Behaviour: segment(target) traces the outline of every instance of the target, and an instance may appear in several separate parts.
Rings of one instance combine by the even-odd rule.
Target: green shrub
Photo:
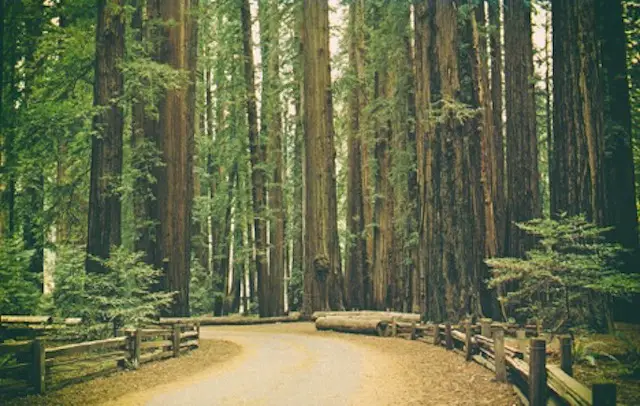
[[[536,219],[516,226],[538,239],[537,246],[527,252],[525,258],[497,258],[485,260],[492,269],[492,277],[488,283],[491,288],[501,287],[506,294],[499,299],[514,308],[522,320],[531,317],[542,320],[545,326],[559,332],[567,331],[576,327],[586,327],[605,331],[611,324],[609,309],[612,297],[624,297],[640,291],[640,280],[637,275],[625,274],[619,270],[621,266],[619,257],[623,250],[621,246],[606,242],[603,235],[611,230],[587,222],[582,216],[570,217],[564,216],[557,220],[545,219]]]
[[[21,241],[16,239],[2,239],[0,242],[0,314],[31,314],[37,306],[41,294],[39,288],[41,275],[35,274],[29,271],[30,260],[33,254],[33,250],[25,250]]]
[[[200,262],[192,258],[191,265],[190,294],[190,308],[191,314],[195,316],[208,314],[212,314],[214,300],[212,296],[212,292],[213,286],[211,273],[206,270],[200,263]]]
[[[84,266],[85,252],[79,247],[62,247],[58,252],[54,277],[55,287],[53,295],[53,301],[56,314],[65,317],[82,317],[85,328],[84,333],[88,338],[110,336],[116,328],[140,326],[150,322],[159,315],[161,310],[171,303],[173,293],[155,292],[161,273],[142,261],[143,253],[133,253],[123,248],[117,248],[112,251],[109,259],[102,262],[107,272],[87,275]]]

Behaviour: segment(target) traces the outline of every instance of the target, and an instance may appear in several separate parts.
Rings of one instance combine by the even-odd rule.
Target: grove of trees
[[[281,315],[290,310],[388,309],[420,313],[425,320],[458,320],[468,316],[521,317],[523,302],[504,299],[533,286],[540,295],[554,295],[551,285],[532,285],[507,272],[564,247],[570,251],[601,241],[608,250],[602,276],[635,275],[638,264],[638,188],[640,108],[640,2],[634,0],[27,0],[0,0],[0,313],[54,312],[71,316],[95,297],[119,297],[124,308],[130,295],[171,293],[171,299],[154,301],[151,311],[170,315],[256,313],[263,317]],[[635,290],[627,279],[598,281],[597,269],[584,265],[592,273],[572,280],[608,286],[593,292],[597,300],[623,317],[630,305],[612,299]],[[579,231],[563,233],[565,219],[578,230],[596,230],[583,241]],[[97,277],[106,282],[98,292],[91,282]],[[573,256],[562,251],[556,263]],[[567,243],[554,246],[559,234]]]

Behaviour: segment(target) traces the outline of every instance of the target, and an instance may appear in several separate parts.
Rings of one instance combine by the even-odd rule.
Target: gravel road
[[[466,363],[462,357],[425,343],[393,339],[315,331],[312,323],[230,327],[202,327],[202,337],[232,341],[242,346],[242,354],[230,361],[198,375],[138,394],[125,403],[159,406],[184,405],[403,405],[428,403],[434,405],[515,405],[515,399],[510,387],[493,382],[490,372],[472,363]]]

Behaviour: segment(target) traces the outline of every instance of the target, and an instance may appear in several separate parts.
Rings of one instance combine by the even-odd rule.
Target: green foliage
[[[192,315],[195,316],[207,314],[212,314],[214,301],[213,300],[211,292],[213,287],[211,273],[206,270],[195,258],[192,258],[191,265],[190,296],[190,310]]]
[[[624,19],[627,38],[627,65],[630,83],[630,96],[632,127],[633,153],[635,168],[636,190],[636,202],[640,201],[640,146],[638,142],[638,130],[640,127],[640,23],[640,1],[636,0],[623,0],[624,12]],[[637,205],[639,210],[640,212],[640,205]]]
[[[587,222],[582,216],[572,217],[563,216],[559,220],[537,219],[517,225],[523,230],[539,239],[537,247],[527,252],[525,258],[498,258],[485,260],[493,271],[488,287],[502,286],[507,293],[499,300],[515,307],[520,316],[538,318],[557,331],[566,331],[571,328],[582,326],[604,329],[610,297],[626,297],[640,291],[640,280],[637,275],[623,274],[619,269],[618,256],[624,251],[620,245],[604,242],[603,234],[610,230]]]
[[[173,294],[153,291],[158,284],[160,273],[142,261],[142,253],[132,253],[123,248],[117,248],[112,250],[110,259],[103,261],[106,273],[86,274],[84,266],[85,255],[82,249],[74,247],[65,247],[60,249],[55,274],[56,289],[54,290],[53,299],[56,315],[82,317],[86,328],[85,334],[89,337],[109,336],[113,328],[141,326],[150,322],[171,302]]]
[[[572,350],[573,361],[576,363],[584,363],[596,367],[598,358],[606,358],[610,360],[617,361],[615,357],[610,354],[598,349],[606,345],[606,343],[599,341],[590,341],[582,339],[574,342]]]
[[[302,308],[303,294],[303,274],[302,269],[295,267],[292,270],[288,285],[289,311],[297,311]]]
[[[64,317],[78,317],[83,311],[85,304],[86,279],[85,264],[85,255],[84,250],[78,247],[67,245],[59,245],[56,250],[56,260],[54,272],[54,289],[52,295],[53,307],[56,315]]]
[[[636,379],[640,378],[640,341],[637,336],[626,333],[616,333],[616,337],[621,347],[617,356],[616,359],[620,361],[622,370],[621,375],[627,376]]]
[[[38,285],[41,276],[28,271],[33,250],[25,250],[21,242],[15,239],[4,239],[0,241],[0,314],[30,314],[37,304],[40,296]]]

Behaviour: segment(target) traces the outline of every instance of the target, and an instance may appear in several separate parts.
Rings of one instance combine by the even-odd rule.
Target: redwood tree
[[[536,124],[535,89],[532,78],[534,73],[531,16],[531,3],[520,0],[505,0],[504,9],[505,45],[505,91],[507,155],[508,231],[507,251],[510,256],[523,256],[533,243],[532,239],[515,225],[517,223],[541,217],[541,201],[539,187],[538,156]]]
[[[491,182],[493,195],[494,216],[496,227],[496,249],[497,255],[503,255],[505,251],[505,243],[507,226],[506,213],[505,172],[503,106],[503,83],[502,79],[503,67],[502,42],[502,25],[500,15],[500,0],[488,0],[488,20],[490,28],[489,35],[491,65],[490,80],[491,97],[494,129],[493,134],[493,145],[495,164],[492,170]]]
[[[256,102],[255,79],[255,67],[253,55],[253,43],[251,33],[251,16],[249,0],[243,0],[241,4],[241,18],[243,37],[244,61],[244,74],[246,90],[246,100],[247,116],[249,127],[250,158],[252,175],[252,195],[254,214],[254,223],[256,259],[256,267],[258,278],[258,290],[259,312],[261,316],[269,315],[269,282],[267,256],[266,248],[267,238],[266,210],[266,175],[265,171],[266,155],[266,143],[260,138]]]
[[[630,97],[627,70],[627,41],[623,19],[623,8],[621,0],[597,0],[597,14],[599,18],[599,36],[601,40],[601,47],[605,101],[604,105],[606,138],[605,142],[607,153],[605,157],[608,185],[616,185],[606,189],[607,210],[610,215],[609,222],[615,227],[614,238],[628,249],[636,249],[638,244],[636,203],[635,198],[635,184],[632,142]]]
[[[149,0],[148,5],[148,16],[158,18],[162,25],[158,33],[160,37],[157,59],[175,69],[186,71],[191,83],[176,89],[168,89],[160,100],[158,107],[158,122],[144,130],[153,130],[152,135],[164,164],[154,168],[156,196],[153,218],[156,222],[154,263],[156,267],[163,270],[162,287],[167,291],[176,293],[169,312],[176,316],[189,316],[189,298],[191,219],[191,213],[193,197],[193,169],[195,106],[191,104],[195,101],[193,80],[196,67],[195,42],[196,22],[194,13],[197,5],[196,0]]]
[[[268,316],[280,316],[284,311],[284,294],[283,287],[285,263],[285,212],[283,188],[284,184],[284,171],[282,137],[282,111],[280,99],[281,88],[280,81],[280,48],[278,44],[280,33],[280,12],[277,0],[261,0],[260,5],[260,27],[262,58],[262,104],[261,113],[262,139],[267,140],[268,164],[271,175],[269,182],[268,204],[270,211],[270,220],[269,275]]]
[[[432,76],[434,60],[430,56],[434,52],[433,45],[435,28],[434,23],[435,0],[416,0],[414,9],[415,29],[415,69],[416,91],[416,148],[419,208],[419,231],[420,235],[418,251],[418,268],[414,278],[414,285],[418,287],[413,290],[414,311],[418,310],[426,318],[427,305],[426,292],[426,275],[429,270],[431,261],[436,260],[431,242],[434,240],[434,229],[435,197],[432,180],[433,150],[432,146],[435,140],[435,136],[429,116],[431,112],[432,90]],[[437,277],[430,274],[430,279],[429,289],[432,281]]]
[[[416,18],[422,18],[421,24],[416,24],[416,30],[425,30],[417,44],[416,60],[419,67],[417,105],[421,105],[424,97],[430,95],[432,100],[432,111],[437,118],[431,121],[424,111],[417,116],[421,131],[417,134],[421,208],[421,239],[425,240],[420,260],[426,276],[426,315],[431,320],[460,319],[466,313],[480,313],[480,294],[478,286],[481,268],[482,241],[474,238],[479,228],[473,213],[481,208],[476,206],[478,196],[473,194],[476,187],[476,169],[471,166],[480,164],[479,150],[475,146],[478,134],[473,124],[474,113],[460,99],[461,92],[459,51],[460,39],[457,21],[458,16],[455,5],[447,0],[426,1],[426,7],[417,7]],[[421,54],[430,48],[431,52]],[[428,66],[420,66],[426,61]]]
[[[364,0],[356,0],[349,5],[349,64],[353,82],[349,96],[349,116],[350,122],[348,140],[347,210],[347,229],[349,233],[349,241],[347,245],[345,278],[346,292],[345,302],[349,308],[361,309],[366,306],[365,297],[366,252],[365,239],[363,174],[363,156],[362,149],[367,147],[362,141],[364,135],[361,127],[364,127],[364,111],[366,95],[364,85]]]
[[[341,270],[337,223],[336,178],[330,66],[328,0],[303,0],[303,30],[304,111],[305,155],[304,165],[305,189],[304,193],[306,202],[304,209],[305,224],[304,239],[304,291],[303,314],[309,315],[316,310],[342,307],[341,287]]]
[[[552,3],[554,100],[553,120],[554,124],[552,144],[554,163],[550,176],[551,192],[551,215],[556,216],[563,212],[573,215],[580,213],[585,214],[589,220],[602,225],[606,224],[605,190],[604,166],[604,149],[602,75],[600,68],[600,54],[597,44],[596,17],[595,0],[585,0],[579,4],[570,0],[557,0]]]
[[[102,264],[90,257],[108,258],[111,246],[121,244],[121,203],[117,189],[122,171],[123,159],[122,153],[124,114],[118,99],[122,96],[124,85],[123,75],[119,67],[124,55],[125,34],[124,13],[124,0],[99,0],[98,5],[98,17],[96,31],[96,53],[94,95],[94,104],[98,110],[93,122],[94,135],[92,141],[91,178],[89,212],[86,268],[88,272],[103,272]]]

